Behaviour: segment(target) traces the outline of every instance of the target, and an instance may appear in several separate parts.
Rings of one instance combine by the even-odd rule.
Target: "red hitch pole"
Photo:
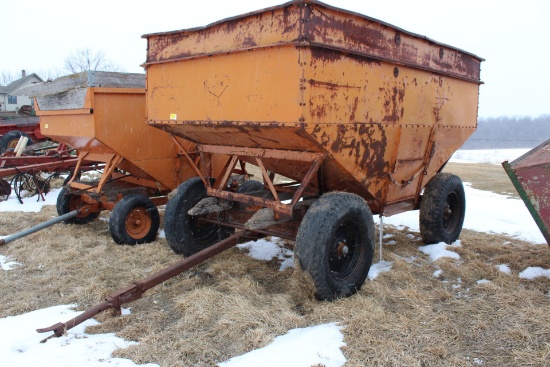
[[[41,341],[42,344],[52,337],[59,337],[65,335],[66,331],[93,317],[103,311],[109,308],[113,308],[119,316],[121,313],[121,305],[140,298],[146,291],[179,274],[236,245],[241,237],[258,236],[251,231],[243,231],[232,235],[225,239],[207,248],[177,262],[171,266],[162,270],[143,279],[132,283],[127,286],[116,291],[105,297],[105,300],[72,319],[64,323],[58,323],[47,328],[37,329],[37,332],[41,333],[53,331],[53,334]]]

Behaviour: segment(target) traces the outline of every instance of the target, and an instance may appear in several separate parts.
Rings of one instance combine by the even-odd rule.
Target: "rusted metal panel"
[[[279,44],[279,45],[297,42],[300,38],[302,25],[301,12],[299,8],[294,6],[276,7],[223,20],[204,27],[144,35],[148,42],[147,59],[146,64],[166,62],[239,50],[245,50]]]
[[[548,244],[550,245],[550,144],[550,140],[547,141],[510,163],[507,161],[503,162],[503,166],[515,187],[537,224]]]
[[[290,45],[320,46],[381,60],[449,74],[457,77],[479,82],[480,63],[483,59],[469,53],[404,30],[368,16],[333,7],[318,1],[310,0],[299,0],[219,21],[203,27],[176,31],[147,34],[142,37],[148,40],[147,64],[173,61],[202,56],[247,50],[276,45]]]
[[[453,47],[445,45],[416,34],[411,33],[375,19],[360,14],[338,10],[330,6],[313,1],[304,1],[302,6],[306,9],[304,14],[306,27],[304,36],[306,41],[311,44],[348,52],[378,60],[436,72],[473,81],[479,82],[481,58]]]
[[[147,64],[147,123],[199,144],[323,153],[327,155],[320,168],[321,180],[310,184],[322,186],[322,191],[342,190],[355,193],[366,199],[374,213],[392,214],[418,206],[420,191],[477,127],[480,57],[433,41],[368,17],[313,1],[295,1],[275,7],[221,21],[202,28],[146,35],[149,45]],[[263,159],[266,169],[301,182],[311,164],[288,159]],[[241,155],[239,159],[255,164],[253,156]]]

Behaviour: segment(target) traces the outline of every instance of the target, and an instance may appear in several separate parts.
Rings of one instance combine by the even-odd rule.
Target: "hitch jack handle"
[[[119,289],[104,298],[105,300],[72,319],[64,323],[58,323],[46,328],[37,329],[38,333],[52,332],[54,333],[40,342],[43,343],[51,338],[65,335],[66,331],[95,316],[105,310],[112,308],[120,315],[122,305],[140,298],[149,289],[179,274],[236,245],[241,237],[251,237],[255,238],[259,235],[248,230],[234,234],[223,240],[211,246],[177,262],[171,266],[162,270],[143,279],[132,283],[123,288]]]

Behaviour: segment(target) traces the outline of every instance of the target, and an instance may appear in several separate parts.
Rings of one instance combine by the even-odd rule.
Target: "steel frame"
[[[287,217],[292,217],[294,207],[305,193],[312,195],[319,195],[319,189],[312,189],[309,185],[318,173],[326,154],[315,152],[307,152],[272,149],[210,145],[204,145],[200,144],[196,146],[196,152],[190,153],[171,134],[172,138],[195,171],[205,185],[208,195],[227,200],[240,202],[249,205],[255,205],[274,210],[276,219],[281,215]],[[273,200],[266,199],[245,194],[224,190],[228,184],[231,174],[237,173],[247,176],[246,162],[241,158],[245,157],[254,160],[261,171],[264,185],[273,194]],[[274,172],[267,172],[263,162],[263,158],[307,162],[311,165],[301,182],[274,184]],[[208,165],[210,154],[228,155],[230,158],[212,185],[203,172],[209,172]],[[282,203],[278,192],[294,192],[290,203]],[[190,154],[196,154],[197,158],[193,159]],[[237,163],[241,164],[240,169],[236,169]],[[290,185],[296,185],[295,189]]]

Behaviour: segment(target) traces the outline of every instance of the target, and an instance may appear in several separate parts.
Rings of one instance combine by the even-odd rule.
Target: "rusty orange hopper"
[[[195,174],[187,162],[178,156],[180,143],[190,148],[190,143],[173,139],[166,133],[145,124],[145,75],[89,71],[58,78],[52,82],[35,85],[27,92],[35,97],[36,111],[41,120],[41,133],[57,141],[70,145],[78,151],[78,163],[74,170],[74,174],[60,193],[57,204],[58,214],[63,215],[78,208],[79,214],[65,222],[80,224],[88,223],[98,217],[101,210],[112,210],[109,222],[111,233],[116,242],[132,244],[153,241],[160,225],[160,219],[156,205],[167,203],[167,194],[181,183]],[[102,166],[101,178],[92,182],[79,179],[79,166],[95,161]]]
[[[374,228],[372,214],[387,216],[419,208],[421,232],[426,243],[455,241],[460,234],[465,212],[464,190],[458,177],[440,172],[450,157],[476,129],[481,58],[469,53],[368,17],[314,1],[297,1],[216,22],[205,27],[147,35],[147,123],[196,144],[187,154],[191,165],[198,161],[192,155],[223,154],[232,157],[213,184],[204,175],[180,185],[178,196],[168,204],[165,219],[167,240],[175,251],[189,255],[242,227],[264,235],[275,235],[296,240],[295,252],[302,267],[312,275],[320,298],[329,299],[354,293],[362,284],[369,270],[374,250]],[[244,183],[235,188],[235,174],[248,178],[251,164],[256,166],[260,182]],[[198,235],[197,228],[208,228],[210,235]]]

